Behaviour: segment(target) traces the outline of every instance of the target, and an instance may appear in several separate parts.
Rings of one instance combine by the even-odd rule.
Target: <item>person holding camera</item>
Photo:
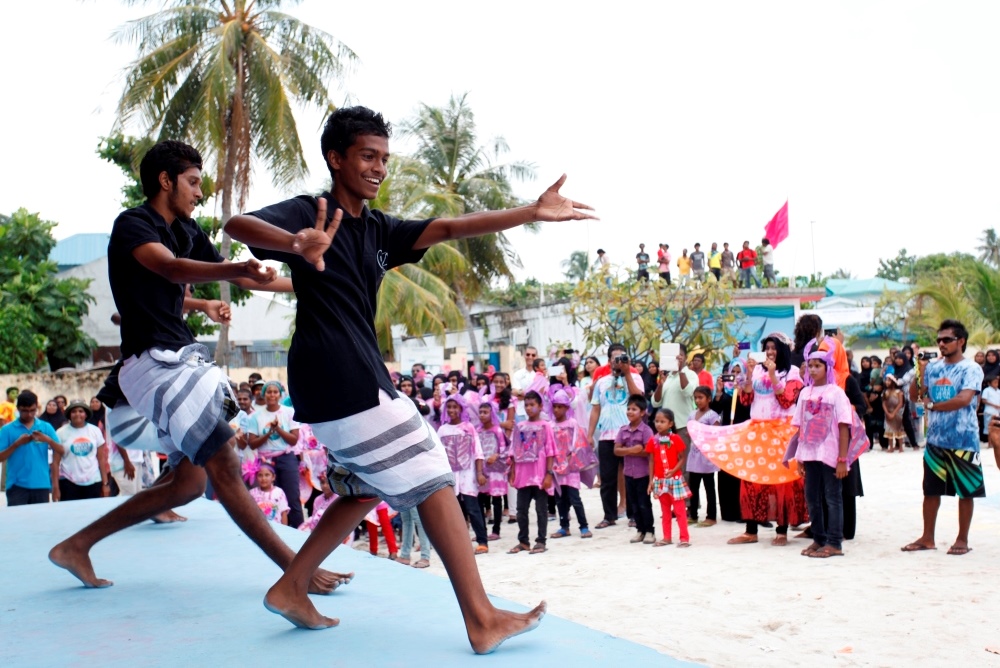
[[[610,373],[595,381],[592,394],[588,441],[592,443],[596,434],[598,441],[600,488],[604,519],[594,527],[600,529],[615,525],[619,519],[618,488],[618,473],[624,459],[614,454],[615,439],[620,429],[629,422],[627,415],[627,403],[630,395],[643,395],[643,382],[639,374],[633,371],[625,347],[618,342],[608,347]]]
[[[686,426],[688,417],[696,408],[694,397],[694,391],[700,385],[699,374],[687,366],[687,350],[685,345],[680,343],[680,353],[676,359],[676,371],[667,371],[668,364],[666,360],[661,360],[662,369],[657,380],[657,386],[653,393],[652,404],[654,408],[664,407],[670,409],[675,415],[674,431],[681,437],[688,449],[691,445]]]
[[[901,548],[905,552],[935,550],[935,527],[942,496],[958,496],[959,534],[947,553],[951,555],[964,555],[971,551],[968,540],[975,499],[985,497],[985,488],[980,456],[976,402],[983,380],[983,368],[963,356],[969,334],[963,324],[955,320],[944,320],[938,329],[937,340],[940,358],[932,361],[925,355],[918,356],[918,372],[908,391],[913,404],[922,403],[928,416],[927,444],[924,451],[923,482],[923,533],[917,540]]]

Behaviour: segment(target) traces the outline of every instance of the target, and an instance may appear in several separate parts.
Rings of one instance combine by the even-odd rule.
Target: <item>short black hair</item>
[[[946,319],[939,325],[938,332],[948,329],[952,331],[954,336],[959,339],[963,340],[962,349],[963,354],[966,350],[967,342],[969,334],[965,326],[957,320],[951,319]]]
[[[610,362],[612,356],[615,351],[620,351],[623,353],[627,353],[627,350],[623,344],[615,342],[617,343],[611,343],[608,348],[608,357]]]
[[[711,399],[713,395],[712,389],[705,385],[700,385],[694,389],[693,394],[701,394],[709,399]]]
[[[635,405],[641,410],[645,411],[648,405],[646,400],[644,396],[639,394],[635,394],[628,397],[627,406]]]
[[[29,390],[24,390],[19,393],[16,400],[16,406],[19,408],[25,408],[38,405],[38,398],[36,394]]]
[[[160,192],[161,188],[159,177],[161,173],[166,172],[171,182],[176,183],[179,175],[191,167],[196,167],[201,169],[203,164],[201,156],[195,148],[183,142],[168,140],[156,144],[146,152],[140,163],[140,180],[145,197],[150,200]]]
[[[541,406],[542,404],[542,400],[541,396],[538,392],[534,390],[530,390],[523,395],[523,400],[526,404],[529,399],[537,403]]]
[[[330,151],[335,151],[342,156],[346,156],[347,149],[354,144],[360,135],[372,135],[390,138],[392,131],[391,124],[385,120],[381,114],[362,106],[343,107],[333,112],[327,120],[321,138],[321,149],[324,162],[329,166],[327,157]]]
[[[533,370],[538,370],[541,365],[545,364],[545,359],[543,358],[538,357],[533,361],[532,366]]]
[[[702,363],[705,363],[706,359],[704,354],[700,353],[695,353],[692,357],[692,359],[700,359]]]

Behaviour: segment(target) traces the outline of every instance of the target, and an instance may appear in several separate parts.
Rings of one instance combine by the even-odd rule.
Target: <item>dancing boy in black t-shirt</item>
[[[469,537],[455,496],[454,481],[443,447],[409,400],[396,392],[379,352],[374,324],[377,290],[386,272],[402,264],[419,261],[428,247],[440,242],[498,232],[534,221],[593,219],[585,206],[559,195],[564,175],[533,204],[509,210],[467,214],[458,218],[404,221],[366,207],[366,201],[377,196],[388,164],[390,127],[380,115],[360,106],[334,111],[323,130],[322,149],[334,182],[330,193],[319,197],[299,197],[229,221],[226,229],[232,237],[246,243],[258,258],[284,261],[289,266],[298,300],[295,331],[289,353],[289,387],[297,419],[312,424],[315,436],[329,448],[331,485],[341,496],[328,509],[285,575],[268,591],[264,605],[302,628],[326,628],[338,622],[319,613],[306,595],[304,575],[314,570],[382,498],[400,511],[415,507],[449,574],[465,620],[469,641],[477,654],[490,652],[506,639],[535,627],[545,612],[544,603],[525,615],[498,610],[490,603],[480,579]],[[330,387],[329,377],[350,377],[349,385]]]
[[[196,499],[205,492],[206,472],[223,506],[243,531],[280,567],[286,567],[295,555],[271,528],[243,484],[234,447],[235,435],[223,413],[229,383],[221,369],[207,362],[207,350],[197,344],[182,317],[186,284],[226,280],[248,289],[290,291],[288,279],[276,279],[274,268],[263,268],[257,260],[235,263],[224,260],[191,216],[201,197],[201,157],[195,149],[181,142],[167,141],[156,144],[141,160],[140,177],[147,202],[120,214],[113,227],[108,250],[109,280],[121,320],[122,362],[115,367],[106,385],[124,398],[136,413],[129,428],[136,433],[153,424],[159,432],[159,449],[169,455],[172,473],[163,483],[140,492],[107,514],[51,549],[49,559],[81,580],[88,587],[108,587],[113,582],[96,577],[88,552],[94,544],[114,533]],[[324,594],[351,577],[319,570],[309,576],[311,591]]]

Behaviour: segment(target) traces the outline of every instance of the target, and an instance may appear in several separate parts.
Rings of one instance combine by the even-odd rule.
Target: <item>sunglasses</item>
[[[952,337],[938,337],[936,340],[937,343],[940,344],[944,343],[945,344],[954,342],[958,340],[958,337],[950,336]]]

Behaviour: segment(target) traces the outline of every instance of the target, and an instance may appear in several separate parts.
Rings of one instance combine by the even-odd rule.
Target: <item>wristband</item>
[[[837,462],[840,463],[844,463],[846,464],[848,460],[846,458],[838,457]]]

